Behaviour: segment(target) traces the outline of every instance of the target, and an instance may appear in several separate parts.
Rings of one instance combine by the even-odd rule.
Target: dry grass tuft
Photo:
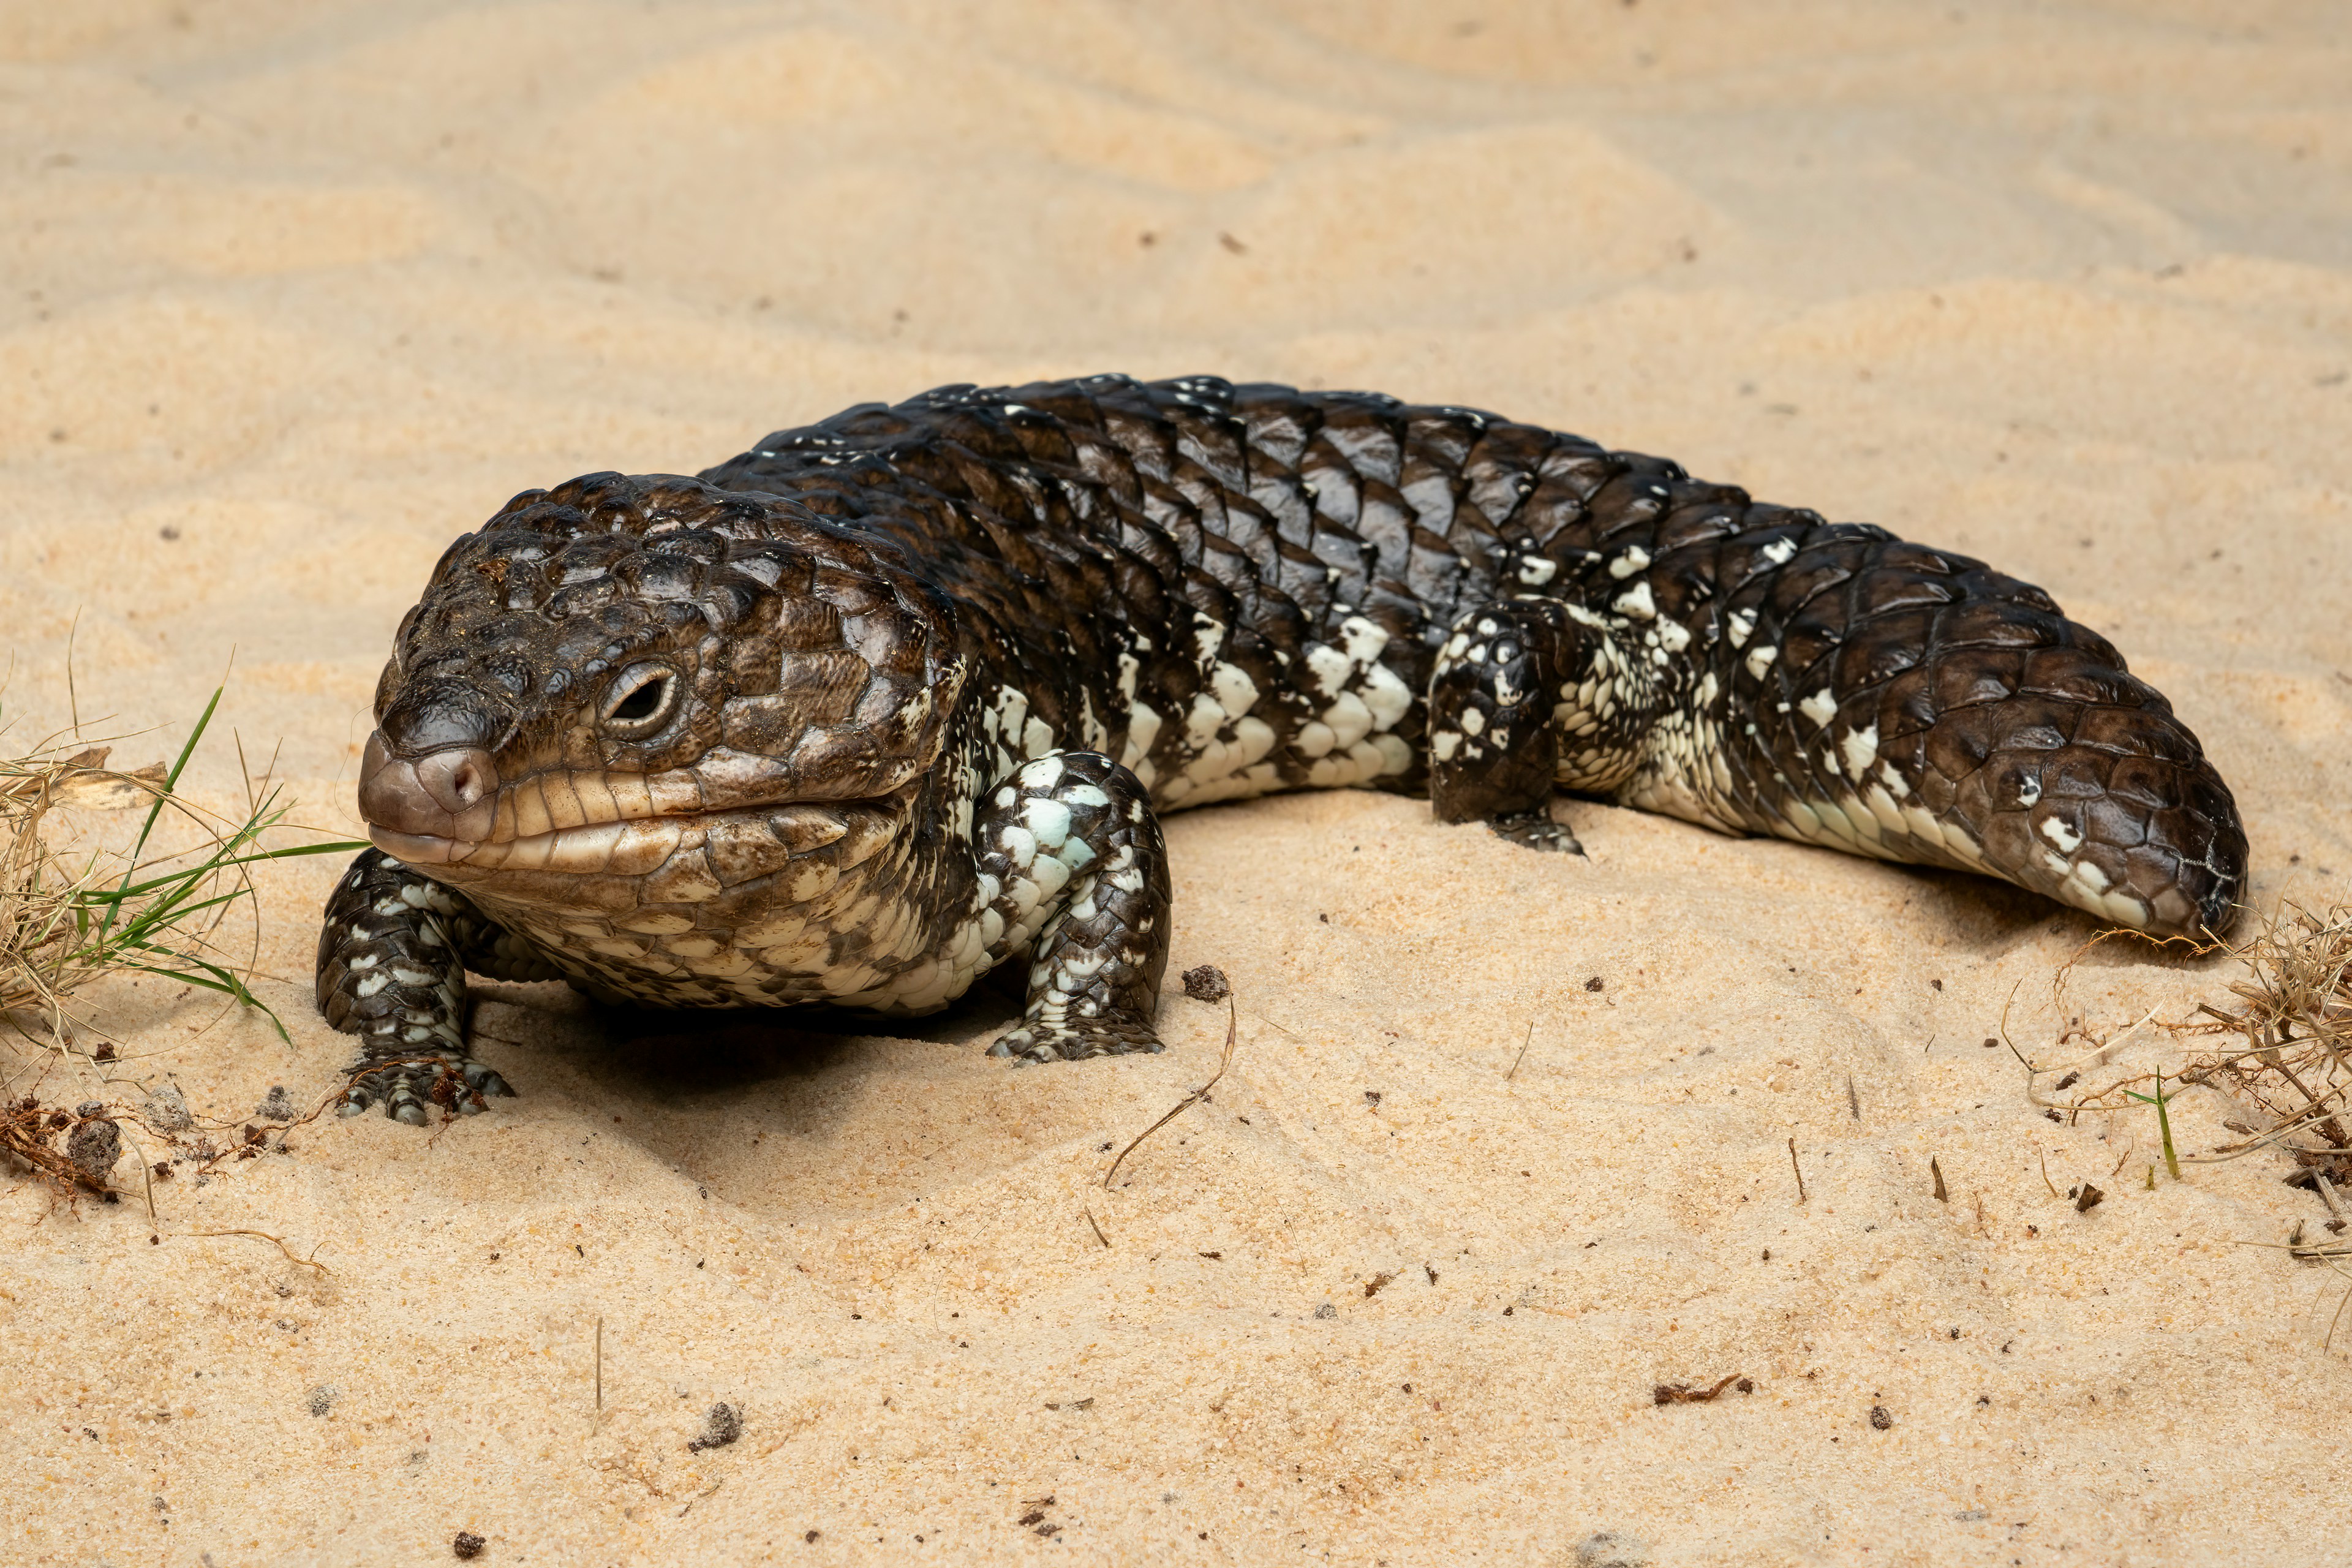
[[[2326,1239],[2306,1237],[2306,1222],[2298,1218],[2282,1249],[2296,1259],[2326,1266],[2352,1282],[2352,904],[2337,902],[2322,912],[2284,902],[2245,940],[2227,949],[2245,965],[2245,977],[2230,986],[2236,1006],[2202,1004],[2185,1020],[2157,1021],[2154,1010],[2102,1035],[2074,1020],[2059,1038],[2090,1047],[2074,1061],[2037,1064],[2009,1040],[2005,1015],[2001,1037],[2029,1072],[2028,1096],[2054,1118],[2072,1121],[2084,1112],[2154,1109],[2166,1163],[2177,1180],[2182,1166],[2219,1163],[2264,1152],[2284,1153],[2294,1163],[2289,1184],[2315,1192],[2327,1211]],[[2178,1152],[2167,1105],[2180,1087],[2210,1088],[2230,1102],[2232,1113],[2221,1120],[2236,1138],[2202,1153]],[[2168,1037],[2202,1043],[2175,1055],[2171,1066],[2108,1077],[2116,1049],[2150,1024]],[[2328,1324],[2327,1349],[2352,1304],[2349,1287]],[[2051,1091],[2072,1099],[2045,1098],[2039,1083],[2051,1075]],[[2236,1037],[2220,1049],[2209,1042]]]
[[[2244,1043],[2195,1058],[2180,1081],[2207,1084],[2230,1093],[2264,1126],[2231,1121],[2244,1141],[2213,1151],[2221,1157],[2273,1147],[2292,1155],[2335,1210],[2334,1188],[2352,1178],[2352,906],[2338,903],[2322,914],[2284,904],[2239,951],[2249,976],[2230,987],[2242,1004],[2233,1010],[2202,1005],[2205,1024],[2189,1026],[2199,1033],[2236,1034]]]
[[[245,985],[252,963],[223,949],[218,935],[233,907],[252,898],[251,867],[262,861],[364,848],[355,840],[265,847],[263,835],[284,825],[289,808],[280,788],[247,780],[247,810],[241,821],[222,817],[177,794],[178,782],[223,694],[217,689],[174,763],[121,773],[105,769],[106,747],[68,752],[54,739],[0,760],[0,1013],[22,1027],[26,1015],[45,1024],[49,1043],[62,1048],[80,1024],[68,1004],[100,976],[133,970],[215,991],[276,1018]],[[100,847],[68,856],[55,849],[44,830],[48,815],[62,805],[144,805],[148,811],[128,848]],[[154,848],[157,828],[167,811],[194,836],[192,847],[170,851]]]
[[[2233,1009],[2203,1003],[2187,1020],[2163,1021],[2151,1010],[2121,1027],[2096,1034],[2075,1020],[2058,1037],[2089,1048],[2074,1060],[2045,1064],[2032,1061],[2010,1040],[2010,1048],[2028,1069],[2032,1101],[2071,1121],[2085,1112],[2151,1108],[2157,1112],[2167,1162],[2177,1180],[2181,1163],[2212,1163],[2273,1149],[2297,1161],[2297,1184],[2315,1185],[2333,1211],[2338,1205],[2335,1188],[2352,1177],[2352,906],[2337,904],[2322,915],[2288,903],[2269,916],[2254,934],[2229,950],[2246,965],[2246,977],[2229,987],[2241,1004]],[[2167,1105],[2180,1088],[2209,1087],[2235,1100],[2242,1114],[2224,1121],[2241,1138],[2200,1155],[2176,1153]],[[2122,1046],[2149,1026],[2175,1038],[2235,1035],[2242,1041],[2226,1049],[2192,1050],[2174,1066],[2108,1077],[2104,1070]],[[2043,1076],[2054,1076],[2052,1091],[2072,1098],[2048,1099],[2037,1086]],[[2000,1037],[2009,1041],[2005,1015]]]
[[[129,972],[158,975],[219,994],[232,1003],[260,1010],[284,1036],[283,1024],[248,990],[258,931],[241,956],[224,946],[226,922],[240,905],[252,912],[251,867],[268,860],[364,848],[350,840],[268,847],[263,836],[289,826],[283,789],[247,777],[247,809],[238,820],[222,816],[178,795],[177,784],[223,695],[216,689],[175,761],[124,773],[105,768],[110,748],[71,745],[56,736],[20,750],[0,744],[0,1019],[52,1064],[93,1037],[92,1061],[117,1061],[116,1044],[95,1022],[86,992],[101,978]],[[94,1101],[66,1111],[16,1088],[11,1073],[0,1108],[0,1151],[60,1193],[107,1191],[99,1156],[118,1119]],[[49,829],[58,809],[140,807],[146,813],[127,845],[59,850]],[[163,837],[187,847],[165,849],[157,834],[168,813],[171,829]]]

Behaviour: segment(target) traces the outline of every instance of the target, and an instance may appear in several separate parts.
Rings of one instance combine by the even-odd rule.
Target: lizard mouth
[[[478,748],[451,748],[412,760],[392,756],[378,735],[371,738],[362,764],[358,805],[376,847],[404,864],[486,871],[515,870],[639,876],[715,837],[739,837],[750,830],[793,855],[822,847],[847,833],[844,808],[864,803],[829,801],[813,805],[761,802],[748,780],[729,780],[723,803],[709,799],[708,781],[690,769],[647,773],[600,769],[550,769],[511,781],[501,779],[492,756]]]
[[[821,853],[835,860],[831,847],[845,838],[854,840],[862,856],[893,816],[884,802],[824,802],[685,812],[582,824],[500,838],[472,841],[371,826],[370,836],[376,847],[404,864],[441,868],[470,882],[475,875],[521,872],[642,877],[704,851],[746,874],[775,868],[786,862]]]
[[[473,842],[437,836],[404,833],[372,825],[368,835],[376,847],[397,860],[415,866],[442,866],[477,870],[522,869],[595,874],[644,874],[663,865],[707,819],[704,815],[597,823],[510,837]]]
[[[789,870],[795,898],[823,890],[838,873],[862,863],[905,831],[910,792],[904,789],[876,796],[790,800],[782,770],[765,759],[720,757],[719,764],[647,773],[612,769],[547,769],[508,782],[487,752],[455,747],[412,761],[390,757],[379,740],[370,741],[358,801],[373,844],[391,858],[457,884],[499,886],[508,878],[518,896],[540,876],[579,877],[582,898],[603,879],[669,879],[680,889],[707,881],[710,891]],[[572,896],[541,886],[530,898],[561,901]]]

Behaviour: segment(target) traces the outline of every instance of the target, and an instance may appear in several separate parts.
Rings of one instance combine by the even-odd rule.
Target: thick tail
[[[1754,629],[1730,661],[1734,682],[1750,691],[1755,728],[1743,765],[1765,830],[1885,857],[1989,872],[2116,923],[2164,937],[2220,935],[2233,921],[2245,882],[2247,846],[2235,801],[2193,734],[2100,635],[2066,618],[2042,591],[1972,562],[1860,530],[1822,529],[1750,601]]]

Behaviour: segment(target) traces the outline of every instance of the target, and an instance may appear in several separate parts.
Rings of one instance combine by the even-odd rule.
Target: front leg
[[[1133,773],[1101,753],[1073,751],[1027,763],[987,798],[973,822],[980,882],[978,906],[982,932],[998,928],[985,952],[990,964],[1027,952],[1030,959],[1024,1020],[992,1046],[991,1054],[1037,1062],[1161,1050],[1152,1023],[1169,952],[1171,895],[1162,837],[1144,788]]]
[[[1557,787],[1607,794],[1632,777],[1657,705],[1657,682],[1641,651],[1619,643],[1601,618],[1553,598],[1531,596],[1492,602],[1456,619],[1433,669],[1427,700],[1432,805],[1440,822],[1486,821],[1498,835],[1531,848],[1583,853],[1571,831],[1549,819],[1547,805]]]
[[[357,857],[328,903],[318,952],[315,998],[331,1026],[361,1037],[361,1058],[341,1110],[343,1115],[359,1114],[380,1101],[392,1118],[418,1126],[426,1121],[425,1104],[439,1098],[468,1114],[483,1110],[482,1098],[514,1093],[499,1074],[470,1058],[465,1037],[467,967],[515,978],[541,978],[507,934],[464,898],[373,848]]]

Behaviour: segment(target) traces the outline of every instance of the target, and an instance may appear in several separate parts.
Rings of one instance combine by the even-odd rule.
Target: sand
[[[1162,1057],[1013,1071],[981,1053],[1007,1010],[983,1000],[902,1037],[752,1017],[614,1021],[555,986],[491,987],[481,1051],[523,1094],[438,1131],[321,1116],[270,1152],[114,1207],[0,1188],[0,1461],[11,1563],[206,1564],[439,1562],[471,1531],[494,1564],[894,1561],[2299,1563],[2342,1557],[2350,1343],[2326,1334],[2347,1282],[2277,1247],[2322,1212],[2273,1156],[2162,1173],[2146,1111],[2046,1120],[2018,1058],[2083,1055],[2058,1038],[2223,999],[2236,965],[2110,942],[2054,984],[2095,927],[2011,889],[1571,803],[1590,860],[1535,857],[1386,795],[1341,792],[1175,816],[1176,966],[1222,965],[1238,994],[1231,1070],[1101,1184],[1115,1152],[1216,1069],[1226,1014],[1171,994]],[[2046,586],[2172,698],[2240,795],[2261,904],[2341,896],[2351,867],[2352,58],[2340,7],[2202,0],[2096,5],[1670,4],[303,5],[286,0],[23,0],[0,9],[0,592],[15,739],[80,721],[133,763],[170,753],[235,655],[193,789],[225,806],[272,747],[308,822],[351,834],[352,773],[390,635],[445,544],[517,490],[595,469],[691,470],[842,405],[951,381],[1206,371],[1479,405],[1683,460],[1694,472],[1982,556]],[[335,1090],[350,1051],[307,1000],[317,912],[336,862],[310,860],[262,879],[257,988],[291,1035],[146,983],[92,994],[123,1061],[0,1052],[0,1075],[64,1104],[177,1083],[214,1139],[232,1142],[275,1084],[308,1110]],[[2184,1150],[2230,1142],[2215,1093],[2174,1104]],[[1659,1407],[1653,1386],[1736,1374],[1754,1392]],[[740,1410],[737,1442],[690,1448],[717,1403]],[[2151,1027],[2112,1069],[2179,1059]]]

